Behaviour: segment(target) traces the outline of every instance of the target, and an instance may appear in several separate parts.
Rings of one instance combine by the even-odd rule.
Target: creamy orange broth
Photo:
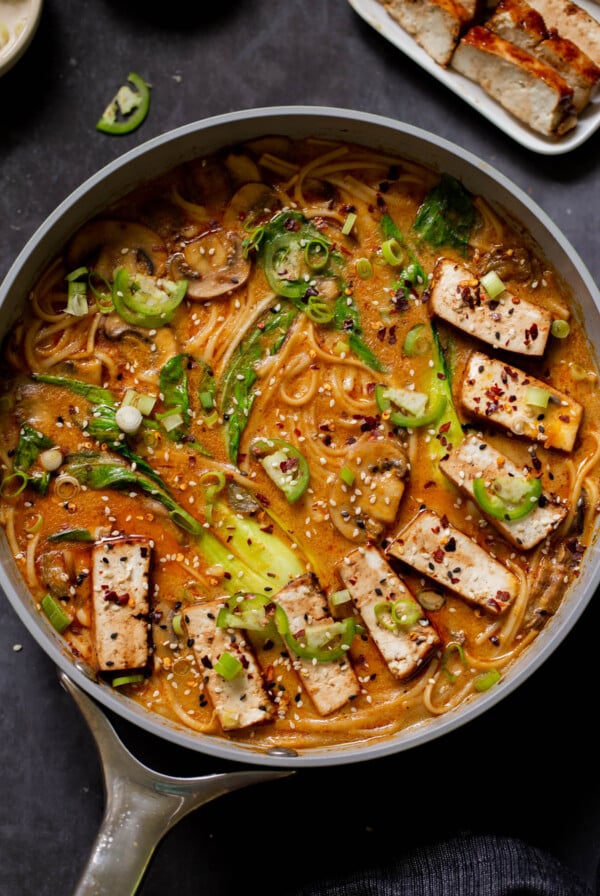
[[[505,676],[515,658],[529,645],[575,579],[594,525],[598,499],[598,441],[594,423],[600,413],[595,363],[569,293],[524,234],[509,225],[480,197],[474,197],[476,219],[466,251],[429,245],[412,230],[417,212],[439,175],[413,163],[342,144],[271,137],[186,164],[123,199],[74,238],[40,280],[4,346],[2,389],[2,522],[17,562],[36,602],[53,593],[71,621],[63,636],[72,653],[97,668],[89,543],[48,540],[65,529],[86,529],[95,541],[126,536],[147,539],[151,545],[149,652],[141,681],[122,688],[135,702],[191,729],[262,746],[310,747],[384,739],[476,697],[475,684],[491,669]],[[314,572],[325,596],[343,590],[336,568],[367,537],[363,528],[340,529],[333,522],[331,496],[354,453],[385,445],[408,462],[404,491],[393,520],[369,537],[382,551],[423,506],[432,509],[468,535],[517,576],[520,593],[507,611],[495,616],[446,589],[439,589],[438,609],[423,609],[440,637],[440,645],[408,681],[394,679],[366,630],[359,629],[347,655],[360,683],[358,696],[327,717],[318,714],[282,642],[259,652],[260,665],[274,709],[273,721],[223,733],[204,685],[204,672],[185,633],[173,631],[173,621],[199,602],[255,589],[203,551],[203,538],[172,521],[167,508],[136,487],[93,489],[63,478],[71,455],[84,451],[127,464],[111,447],[88,434],[93,402],[57,384],[38,381],[31,374],[69,378],[109,389],[119,404],[130,389],[157,399],[147,421],[168,410],[160,389],[160,373],[169,359],[186,354],[191,420],[184,437],[173,441],[164,429],[143,427],[123,440],[158,473],[173,499],[230,552],[232,531],[208,498],[206,484],[228,482],[217,498],[245,517],[239,498],[252,496],[250,517],[297,556],[300,569]],[[582,404],[585,410],[573,452],[563,452],[474,421],[461,409],[460,392],[468,352],[499,353],[437,320],[436,324],[451,376],[452,397],[466,436],[478,432],[532,476],[541,476],[544,489],[566,512],[560,527],[531,551],[519,551],[437,469],[438,459],[451,449],[443,420],[411,429],[394,427],[375,401],[376,383],[429,392],[434,346],[411,358],[403,350],[406,335],[419,322],[430,328],[427,282],[396,296],[398,271],[383,258],[381,220],[387,212],[428,275],[440,255],[469,266],[477,278],[495,265],[508,291],[551,311],[553,318],[570,320],[567,338],[550,337],[542,359],[499,354]],[[382,368],[374,371],[348,343],[348,328],[313,321],[299,309],[277,351],[254,362],[253,400],[234,463],[227,447],[229,408],[222,405],[222,386],[236,349],[287,302],[269,286],[262,261],[251,249],[220,294],[192,297],[193,286],[210,281],[227,233],[246,239],[284,207],[303,212],[339,256],[337,275],[318,288],[331,308],[341,297],[356,306],[364,341]],[[188,293],[168,323],[146,328],[126,322],[95,293],[107,293],[117,267],[188,283]],[[256,437],[274,437],[292,443],[308,461],[311,482],[301,498],[291,504],[249,450]],[[41,495],[14,470],[15,454],[24,423],[60,448],[62,463],[49,473],[48,493]],[[67,274],[83,264],[95,272],[82,315],[67,314]],[[395,559],[389,561],[414,595],[431,597],[432,584]],[[216,411],[205,408],[198,397],[207,367],[215,375]],[[357,272],[356,259],[368,259],[372,270],[365,280]],[[39,455],[27,474],[45,472]],[[125,671],[117,669],[98,673],[108,681]],[[243,192],[242,185],[259,182],[266,187]],[[343,230],[349,215],[357,215],[347,234]],[[213,233],[203,252],[198,241]],[[346,602],[334,614],[352,612]]]

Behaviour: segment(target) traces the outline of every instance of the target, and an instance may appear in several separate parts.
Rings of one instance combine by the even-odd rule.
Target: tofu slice
[[[569,452],[573,449],[583,414],[583,407],[572,398],[521,370],[500,360],[491,358],[482,353],[474,352],[468,357],[461,386],[460,400],[464,409],[476,417],[501,427],[517,435],[540,442],[547,448],[554,448]],[[528,391],[533,386],[547,391],[550,395],[547,408],[535,408],[527,403]]]
[[[406,31],[413,36],[417,43],[440,65],[446,67],[449,63],[462,31],[470,24],[471,17],[466,8],[455,0],[385,0],[384,6],[389,15]]]
[[[318,712],[324,717],[339,709],[359,694],[360,687],[348,658],[329,662],[315,662],[292,654],[294,659],[294,666],[299,675],[303,685]],[[329,614],[326,597],[319,587],[316,578],[309,573],[295,579],[274,595],[274,601],[284,609],[289,620],[291,632],[295,635],[311,623],[334,621]]]
[[[389,630],[378,623],[374,607],[384,601],[392,603],[401,598],[415,601],[405,582],[396,574],[380,551],[371,545],[352,550],[337,567],[338,575],[350,593],[369,633],[393,676],[399,680],[408,680],[423,669],[441,642],[438,634],[425,615],[413,625],[405,629]]]
[[[600,66],[600,22],[584,9],[569,0],[530,0],[530,5],[541,14],[548,29],[556,32],[563,38],[569,39],[579,47],[596,65]]]
[[[146,540],[132,538],[106,541],[96,544],[92,550],[92,578],[93,634],[99,670],[108,671],[140,668],[146,665],[149,655],[149,577],[152,549]]]
[[[193,650],[205,682],[205,687],[223,730],[237,730],[268,721],[274,714],[274,707],[264,686],[259,668],[253,653],[240,632],[232,633],[216,626],[216,618],[223,601],[205,601],[186,610],[184,616],[188,638],[193,641]],[[224,652],[230,653],[242,662],[243,668],[232,680],[228,681],[215,671],[214,666]]]
[[[489,443],[475,436],[466,439],[440,461],[440,467],[446,476],[469,498],[475,501],[473,493],[473,479],[482,477],[486,482],[494,479],[498,476],[522,476],[524,471]],[[536,507],[522,519],[508,521],[495,518],[480,511],[505,538],[521,550],[530,550],[555,531],[567,514],[568,509],[565,505],[556,503],[547,495],[542,493]]]
[[[516,576],[502,564],[490,556],[478,543],[432,511],[426,510],[419,513],[395,538],[387,549],[387,553],[454,592],[469,603],[480,607],[495,615],[501,614],[515,598],[519,590],[519,582]]]
[[[486,22],[486,26],[496,34],[535,56],[556,70],[574,90],[573,104],[577,113],[581,112],[587,105],[595,94],[600,77],[600,68],[592,60],[577,44],[554,31],[549,33],[542,15],[524,0],[500,0],[493,14]]]
[[[497,35],[530,53],[534,53],[537,46],[548,37],[548,32],[542,15],[530,5],[522,0],[500,0],[493,13],[486,21],[486,27]]]
[[[478,279],[466,266],[441,257],[435,264],[430,291],[431,308],[436,315],[454,326],[494,347],[530,356],[542,356],[545,350],[553,317],[549,311],[516,296],[506,290],[496,299],[492,300],[481,285]]]
[[[575,109],[579,114],[597,93],[600,82],[600,67],[571,40],[553,34],[537,45],[535,52],[536,56],[559,72],[565,80],[573,89],[573,102]]]
[[[453,55],[451,64],[454,69],[476,83],[509,112],[537,132],[550,137],[560,136],[575,127],[577,119],[573,104],[573,90],[555,70],[545,63],[484,27],[476,25],[462,37]]]

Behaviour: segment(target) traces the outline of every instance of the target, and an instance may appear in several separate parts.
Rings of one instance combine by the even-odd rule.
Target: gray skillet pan
[[[59,668],[63,684],[75,698],[98,739],[104,764],[117,769],[109,780],[107,809],[111,825],[125,802],[141,826],[147,822],[149,841],[155,840],[190,809],[232,789],[272,777],[274,771],[355,763],[397,753],[436,739],[488,711],[523,683],[553,652],[577,622],[600,582],[600,554],[590,549],[578,580],[553,618],[498,686],[459,708],[409,733],[400,733],[383,743],[314,749],[300,755],[287,751],[266,751],[190,732],[142,708],[99,681],[93,672],[66,651],[58,635],[36,609],[2,536],[0,543],[0,584],[14,609],[33,637]],[[472,192],[481,194],[529,232],[577,297],[591,343],[600,345],[600,294],[578,255],[555,225],[531,199],[496,170],[463,149],[409,125],[365,113],[318,107],[276,107],[235,112],[190,124],[144,143],[99,171],[72,194],[50,215],[18,256],[0,289],[0,337],[10,326],[39,274],[82,223],[141,182],[165,172],[176,164],[241,141],[277,133],[297,137],[310,136],[353,141],[422,161],[436,170],[454,175]],[[165,781],[139,766],[115,745],[97,707],[102,706],[143,730],[184,748],[253,767],[249,775],[226,775],[197,782]],[[142,873],[145,860],[137,861],[135,869],[126,869],[116,851],[119,838],[103,834],[79,893],[131,892],[131,882]],[[92,872],[100,878],[110,870],[127,878],[128,883],[91,884]],[[171,814],[158,807],[158,793],[173,800]],[[255,769],[261,765],[268,770],[262,777]]]

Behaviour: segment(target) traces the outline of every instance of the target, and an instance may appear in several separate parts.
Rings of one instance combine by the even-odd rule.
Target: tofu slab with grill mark
[[[563,135],[574,128],[578,122],[573,102],[573,90],[561,75],[550,66],[484,27],[474,26],[462,37],[453,55],[451,65],[458,72],[476,83],[513,115],[536,131],[550,137]]]
[[[358,695],[360,688],[355,674],[347,658],[325,662],[317,662],[292,654],[294,667],[298,674],[305,689],[319,713],[325,716],[339,709]],[[328,610],[327,598],[318,585],[316,578],[309,573],[294,580],[278,592],[273,599],[285,610],[290,626],[290,631],[301,640],[301,632],[311,623],[335,623]]]
[[[147,664],[149,653],[149,578],[152,549],[146,540],[120,539],[97,543],[92,550],[92,584],[94,641],[99,670],[108,671],[142,668]]]
[[[600,81],[600,68],[576,43],[553,30],[549,31],[540,12],[523,0],[500,0],[493,13],[485,25],[496,34],[535,56],[556,70],[574,90],[573,102],[576,112],[580,113],[588,104],[597,90],[597,86]]]
[[[430,292],[431,307],[434,314],[461,330],[497,348],[530,356],[542,356],[545,350],[552,321],[550,312],[505,290],[497,298],[491,299],[479,280],[466,266],[441,257],[435,264]]]
[[[572,398],[518,368],[474,351],[468,358],[461,386],[461,404],[466,411],[490,424],[495,424],[517,435],[540,442],[546,447],[572,452],[583,414],[583,407]],[[531,403],[531,395],[545,392],[549,395],[547,407],[543,408]]]
[[[373,545],[355,549],[348,554],[337,568],[339,577],[351,595],[354,604],[360,613],[366,627],[394,678],[401,680],[410,679],[421,670],[432,656],[440,642],[437,632],[424,614],[412,625],[391,630],[379,623],[374,607],[383,602],[389,602],[390,606],[399,599],[412,601],[418,605],[405,582],[396,574],[381,552]]]
[[[541,14],[548,29],[557,32],[561,37],[569,39],[579,47],[596,65],[600,66],[600,22],[588,12],[570,0],[530,0],[530,4]]]
[[[459,39],[461,31],[470,23],[472,17],[464,6],[454,0],[386,0],[384,5],[389,15],[406,31],[413,36],[417,43],[439,64],[443,66],[448,65]]]
[[[219,601],[206,601],[194,606],[186,608],[184,616],[188,637],[193,643],[193,650],[205,683],[205,687],[223,730],[241,729],[267,721],[273,717],[274,709],[263,683],[260,670],[253,653],[240,631],[230,632],[216,626],[216,620],[219,610],[224,604]],[[213,668],[223,653],[229,653],[241,662],[243,668],[233,679],[227,680]]]
[[[495,615],[502,613],[513,601],[519,590],[519,579],[501,563],[490,556],[477,542],[432,511],[426,510],[419,513],[396,537],[386,550],[388,554],[457,594],[465,600]]]
[[[478,477],[490,482],[499,476],[524,476],[523,470],[488,442],[478,437],[474,436],[466,439],[440,461],[440,467],[444,473],[465,495],[476,503],[473,492],[473,480]],[[563,504],[556,502],[543,492],[537,504],[531,512],[521,519],[510,521],[495,518],[480,511],[501,534],[514,545],[523,550],[530,550],[555,531],[567,514],[568,508]]]

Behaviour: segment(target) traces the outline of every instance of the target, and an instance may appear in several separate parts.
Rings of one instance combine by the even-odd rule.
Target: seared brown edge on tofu
[[[578,402],[553,387],[512,365],[479,352],[473,352],[468,358],[461,384],[460,401],[464,410],[475,417],[498,426],[518,436],[543,443],[546,448],[554,448],[569,452],[573,449],[583,414],[583,408]],[[543,408],[531,403],[531,395],[547,393],[548,399],[547,407]]]

